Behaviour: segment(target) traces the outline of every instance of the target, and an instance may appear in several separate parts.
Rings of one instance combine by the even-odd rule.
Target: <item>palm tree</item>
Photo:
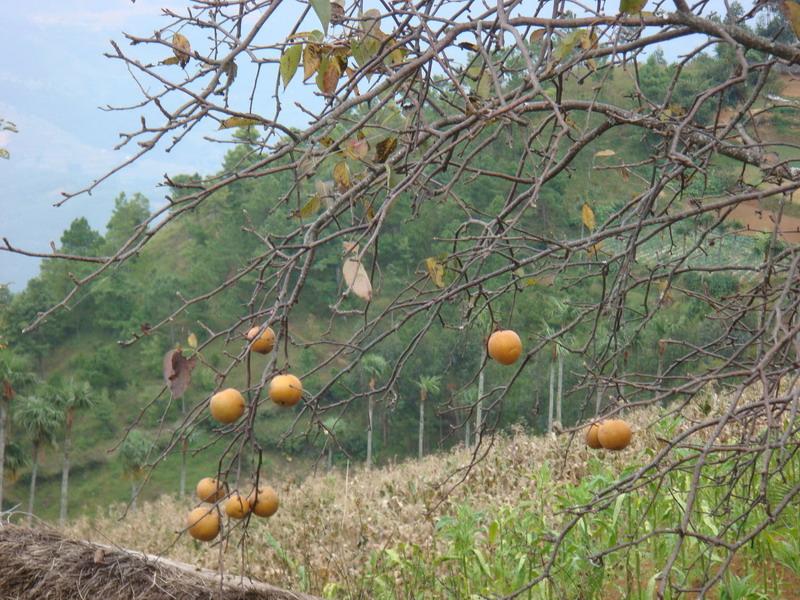
[[[27,384],[35,380],[35,376],[31,371],[26,360],[8,350],[1,350],[0,355],[0,511],[2,511],[5,456],[7,441],[7,427],[10,404],[16,393]]]
[[[459,403],[467,409],[468,414],[464,421],[465,435],[465,448],[471,448],[471,436],[470,419],[471,407],[474,406],[474,401],[477,387],[471,386],[470,387],[461,391],[459,395],[460,401]]]
[[[440,386],[441,376],[422,376],[415,382],[419,389],[420,397],[419,407],[420,411],[419,416],[419,431],[418,450],[419,458],[423,457],[424,433],[424,411],[425,403],[429,395],[434,394],[438,394],[440,390]]]
[[[188,457],[189,441],[190,443],[189,436],[184,433],[181,437],[181,458],[179,484],[179,497],[184,498],[186,491],[187,455]],[[242,453],[240,453],[238,457],[237,468],[237,481],[239,477],[241,467]],[[182,397],[182,413],[185,420],[185,402]]]
[[[386,359],[377,354],[368,354],[363,356],[359,364],[362,375],[367,381],[369,387],[368,402],[367,450],[366,467],[371,468],[372,462],[373,434],[374,392],[377,378],[381,375],[388,365]]]
[[[593,416],[599,417],[602,400],[602,390],[601,385],[599,379],[596,385],[595,415]]]
[[[484,371],[485,355],[483,358],[478,377],[478,385],[477,392],[478,396],[476,410],[475,445],[479,444],[481,439],[483,423],[483,406],[484,384]],[[484,355],[487,353],[484,350]]]
[[[9,442],[6,448],[4,459],[4,472],[7,479],[13,483],[18,479],[19,473],[27,464],[27,459],[24,448],[18,443],[14,442]]]
[[[63,411],[64,427],[64,433],[62,465],[62,474],[59,521],[60,525],[64,525],[67,517],[68,497],[68,487],[70,464],[70,454],[72,443],[72,429],[76,411],[91,408],[95,403],[90,385],[86,382],[79,382],[71,379],[54,390],[58,406]]]
[[[181,457],[179,487],[179,497],[184,498],[186,493],[187,465],[190,445],[196,440],[197,434],[196,430],[187,428],[183,428],[181,435]],[[237,482],[239,478],[244,452],[240,452],[237,461]],[[184,402],[183,397],[180,401]]]
[[[467,418],[464,423],[465,429],[465,448],[469,448],[471,447],[470,436],[470,426],[469,419]]]
[[[656,345],[657,357],[657,368],[656,372],[657,380],[657,385],[660,384],[663,376],[663,363],[667,347],[667,338],[669,337],[672,327],[666,320],[658,319],[654,319],[651,326],[653,334],[657,339]]]
[[[547,432],[551,434],[553,427],[554,392],[555,366],[555,360],[558,353],[556,345],[553,345],[553,349],[549,366],[549,394],[548,413]]]
[[[476,445],[480,443],[482,433],[483,417],[484,375],[488,350],[484,342],[480,360],[478,379],[478,396],[476,410],[475,443]],[[491,321],[489,312],[485,311],[477,315],[476,324],[481,332],[485,332],[489,330],[491,326]]]
[[[331,416],[327,418],[322,422],[325,439],[323,450],[327,449],[327,465],[329,471],[333,468],[333,448],[337,434],[341,431],[343,423],[340,417]]]
[[[138,430],[134,429],[127,436],[121,445],[119,451],[119,458],[122,462],[125,475],[131,482],[131,499],[130,506],[132,510],[136,510],[136,499],[138,494],[137,483],[141,478],[145,471],[152,444],[145,434]]]
[[[556,408],[556,420],[559,426],[563,425],[562,416],[563,390],[563,378],[564,356],[564,349],[557,345],[558,365],[557,401]]]
[[[14,417],[16,422],[29,434],[32,444],[32,460],[30,489],[28,505],[28,521],[30,522],[33,514],[37,476],[40,456],[45,446],[54,443],[56,434],[62,422],[63,415],[59,409],[50,399],[40,396],[28,396],[18,405]]]

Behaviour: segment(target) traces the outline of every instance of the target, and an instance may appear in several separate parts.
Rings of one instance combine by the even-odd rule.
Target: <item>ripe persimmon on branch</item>
[[[561,381],[568,361],[568,421],[554,427],[571,438],[590,421],[649,405],[662,405],[668,419],[720,393],[701,421],[686,422],[651,458],[566,518],[548,561],[516,595],[551,577],[563,541],[587,513],[612,505],[621,494],[656,489],[671,471],[691,469],[681,517],[673,525],[596,551],[596,559],[660,535],[674,548],[658,574],[658,596],[684,591],[706,592],[721,580],[737,550],[759,533],[800,494],[800,486],[783,487],[779,498],[765,492],[785,476],[780,467],[800,448],[797,380],[800,363],[800,238],[790,214],[800,172],[791,156],[796,144],[780,136],[769,120],[798,105],[780,95],[779,83],[800,58],[800,16],[793,0],[781,0],[782,20],[763,2],[746,13],[737,5],[718,15],[706,1],[596,3],[497,1],[367,3],[192,0],[181,10],[164,9],[162,26],[149,36],[126,34],[107,56],[127,68],[143,95],[123,109],[141,116],[139,128],[123,133],[119,147],[136,148],[129,158],[62,202],[92,191],[114,173],[159,148],[168,150],[214,123],[208,142],[233,145],[222,172],[204,177],[164,177],[169,199],[109,256],[96,258],[63,298],[27,325],[32,330],[71,305],[112,269],[140,254],[154,239],[252,191],[257,181],[270,182],[262,214],[242,216],[242,230],[257,250],[222,279],[166,309],[121,343],[126,346],[156,334],[187,312],[224,294],[238,294],[242,311],[204,329],[192,355],[216,375],[216,388],[188,412],[155,462],[165,459],[208,414],[208,399],[230,395],[236,402],[215,432],[226,444],[215,478],[235,485],[245,467],[259,486],[262,447],[254,432],[255,418],[269,398],[289,407],[303,394],[289,435],[339,445],[332,421],[368,402],[371,445],[374,401],[389,406],[433,331],[445,331],[453,340],[447,366],[460,374],[457,389],[436,408],[452,436],[477,416],[473,460],[479,459],[508,401],[538,372],[550,371],[552,403],[556,363]],[[708,465],[726,460],[735,464],[712,511],[727,524],[714,534],[701,533],[692,519]],[[721,552],[722,561],[709,561],[702,582],[682,580],[674,565],[688,539],[703,556]],[[484,390],[487,336],[505,328],[516,331],[523,346],[489,351],[505,357]],[[401,251],[425,257],[384,285],[404,231],[421,232]],[[314,300],[317,318],[329,323],[303,333],[292,319],[300,304]],[[755,205],[769,216],[760,235],[738,222]],[[750,478],[745,513],[729,513],[734,489]],[[388,363],[351,382],[371,352],[392,357]],[[308,285],[323,276],[339,283],[321,303]],[[440,390],[419,384],[421,450],[425,402]],[[577,173],[590,182],[583,190],[570,186]],[[679,53],[671,64],[664,58],[662,45]],[[314,364],[299,365],[302,352],[313,352]],[[212,351],[227,357],[225,363],[206,359]],[[614,439],[631,439],[624,423]],[[241,390],[228,389],[243,370]],[[26,253],[6,240],[3,251]],[[76,260],[54,250],[51,259]]]

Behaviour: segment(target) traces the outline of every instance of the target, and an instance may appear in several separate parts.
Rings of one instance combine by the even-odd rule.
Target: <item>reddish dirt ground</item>
[[[783,87],[780,94],[781,96],[789,98],[800,98],[800,77],[787,76],[782,79],[783,83]]]
[[[728,221],[736,221],[742,224],[752,231],[759,232],[771,232],[774,227],[774,215],[769,210],[762,208],[756,200],[740,203],[727,218]],[[779,230],[782,238],[786,241],[793,244],[800,243],[800,218],[786,215],[782,216]]]

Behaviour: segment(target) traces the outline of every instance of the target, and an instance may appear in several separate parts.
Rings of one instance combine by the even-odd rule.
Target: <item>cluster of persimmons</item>
[[[270,517],[278,511],[279,499],[274,489],[267,485],[254,485],[251,491],[245,494],[236,489],[230,491],[226,482],[210,477],[205,477],[198,482],[196,489],[197,497],[201,504],[192,510],[187,517],[187,530],[193,538],[203,541],[212,541],[220,533],[222,512],[231,519],[241,520],[247,518],[251,513],[259,517]],[[212,418],[224,425],[234,423],[242,417],[246,410],[246,402],[241,392],[233,387],[216,392],[210,399],[209,408]],[[300,401],[303,391],[301,381],[293,374],[277,374],[270,381],[268,394],[271,400],[280,406],[291,407]],[[254,327],[245,334],[249,344],[249,351],[261,354],[271,353],[275,343],[275,334],[271,328]]]

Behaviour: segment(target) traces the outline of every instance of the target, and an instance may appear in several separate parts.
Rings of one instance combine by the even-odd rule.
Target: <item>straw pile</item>
[[[0,598],[23,600],[70,600],[78,598],[94,598],[108,600],[161,600],[165,599],[188,600],[314,600],[312,596],[289,592],[263,583],[231,576],[220,579],[219,573],[205,569],[199,569],[187,564],[103,545],[68,539],[54,532],[5,524],[0,526]]]

